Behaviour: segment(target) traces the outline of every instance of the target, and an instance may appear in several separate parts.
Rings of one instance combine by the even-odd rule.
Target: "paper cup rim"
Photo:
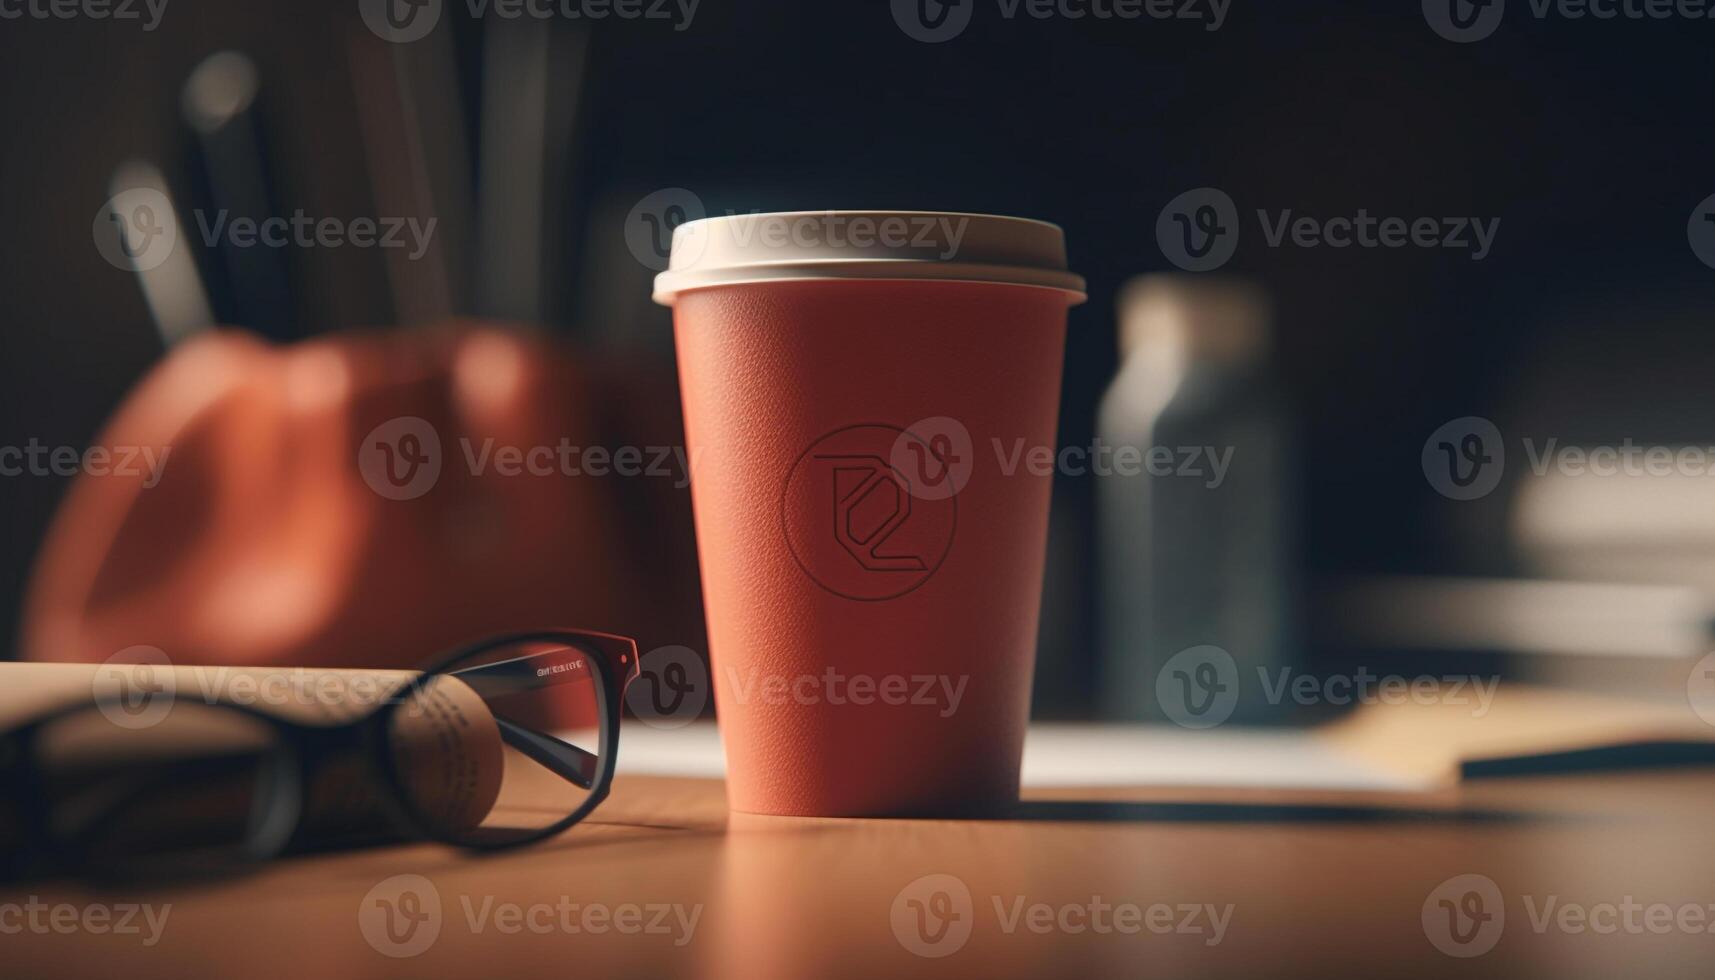
[[[1036,219],[966,212],[895,210],[773,211],[710,217],[685,222],[674,230],[668,269],[655,277],[653,301],[670,307],[681,293],[698,289],[792,281],[910,281],[979,283],[1049,289],[1067,294],[1075,304],[1086,299],[1084,279],[1067,270],[1063,232],[1058,225]],[[764,222],[787,228],[796,222],[843,223],[858,219],[907,221],[918,230],[944,230],[948,221],[958,221],[958,239],[945,245],[953,254],[924,254],[929,247],[914,239],[898,244],[874,241],[861,245],[825,241],[765,242]]]

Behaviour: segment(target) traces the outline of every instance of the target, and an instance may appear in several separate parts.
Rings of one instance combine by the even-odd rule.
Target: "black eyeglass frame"
[[[588,630],[542,629],[489,637],[457,649],[430,662],[377,709],[349,722],[326,726],[301,724],[240,703],[214,702],[210,709],[233,711],[272,728],[278,736],[281,770],[269,773],[270,812],[286,804],[293,808],[289,829],[246,839],[241,857],[262,861],[288,848],[302,818],[305,788],[317,759],[357,745],[386,789],[379,795],[393,822],[413,838],[430,840],[473,852],[495,852],[532,844],[565,831],[591,813],[609,794],[615,769],[624,696],[629,684],[641,674],[636,642],[625,636]],[[394,715],[439,676],[456,676],[455,667],[489,650],[527,643],[555,644],[579,650],[597,674],[599,738],[594,771],[585,799],[570,814],[545,828],[502,839],[476,839],[443,830],[416,810],[388,738]],[[20,766],[17,785],[10,786],[25,833],[45,850],[34,857],[46,860],[56,869],[76,874],[88,871],[78,859],[79,841],[54,832],[41,805],[39,773],[26,764],[33,741],[46,727],[69,716],[103,708],[100,701],[63,705],[0,734],[0,746],[10,758],[0,758],[0,777],[12,765]],[[19,869],[0,867],[0,878]]]
[[[591,813],[609,794],[616,763],[624,692],[641,673],[636,642],[628,637],[592,631],[556,629],[520,632],[488,638],[447,654],[422,671],[411,683],[368,720],[376,726],[372,731],[373,763],[387,784],[386,799],[390,800],[397,816],[416,836],[473,851],[492,852],[534,843],[563,832]],[[597,674],[601,696],[597,699],[600,728],[595,772],[587,796],[570,815],[551,825],[516,838],[501,840],[466,839],[443,831],[411,805],[404,777],[386,739],[393,715],[436,676],[457,676],[451,668],[488,650],[527,643],[561,644],[583,652]]]
[[[0,880],[42,872],[122,880],[130,876],[146,877],[150,862],[141,860],[136,866],[116,867],[88,860],[84,839],[98,836],[101,820],[83,828],[81,835],[65,835],[51,825],[40,771],[28,764],[36,738],[51,725],[82,713],[103,713],[122,704],[119,699],[104,698],[93,701],[61,705],[0,734],[0,786],[13,806],[21,839],[16,853],[0,854]],[[252,720],[275,733],[271,764],[266,774],[267,811],[273,828],[247,835],[226,864],[256,862],[275,856],[290,844],[303,808],[307,751],[314,743],[349,742],[374,713],[349,724],[322,727],[302,726],[243,704],[218,703],[205,706],[211,711],[230,712]],[[293,818],[289,825],[282,825],[276,816],[287,805]],[[107,820],[117,816],[121,808],[110,805],[105,812]],[[133,793],[125,799],[134,802],[139,794]],[[144,789],[156,789],[156,784],[145,784]]]

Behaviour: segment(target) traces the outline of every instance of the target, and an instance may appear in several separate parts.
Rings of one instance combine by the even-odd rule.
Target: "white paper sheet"
[[[1194,731],[1163,726],[1080,725],[1034,725],[1027,734],[1022,778],[1025,786],[1171,786],[1388,791],[1427,790],[1428,784],[1349,756],[1308,732],[1234,728]],[[724,761],[715,724],[701,722],[670,730],[656,729],[629,719],[621,742],[619,773],[718,778],[724,775]]]

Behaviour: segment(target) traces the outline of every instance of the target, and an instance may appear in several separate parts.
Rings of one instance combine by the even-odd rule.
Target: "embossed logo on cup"
[[[860,602],[895,598],[918,588],[934,574],[951,550],[957,522],[957,496],[935,497],[917,492],[912,477],[893,463],[901,442],[920,443],[924,453],[933,453],[933,446],[916,434],[889,424],[862,424],[829,431],[803,451],[788,477],[781,496],[781,524],[791,551],[802,569],[825,590]]]

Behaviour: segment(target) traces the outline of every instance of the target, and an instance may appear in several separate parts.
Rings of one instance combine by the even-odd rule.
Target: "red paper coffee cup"
[[[727,758],[729,804],[739,811],[799,815],[883,815],[984,810],[1016,801],[1031,687],[1051,485],[1043,454],[1054,450],[1067,309],[1084,298],[1082,279],[1066,271],[1063,235],[1054,225],[1015,218],[950,213],[853,211],[739,215],[689,222],[676,229],[668,269],[655,280],[655,300],[673,307],[716,705]]]

